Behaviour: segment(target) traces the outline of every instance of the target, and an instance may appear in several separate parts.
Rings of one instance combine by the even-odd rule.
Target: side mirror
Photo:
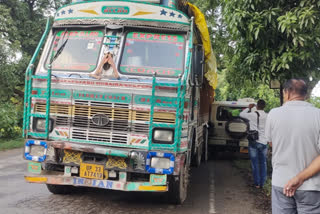
[[[204,53],[202,45],[195,45],[193,51],[192,71],[191,78],[192,83],[198,87],[201,87],[203,83],[204,69]]]

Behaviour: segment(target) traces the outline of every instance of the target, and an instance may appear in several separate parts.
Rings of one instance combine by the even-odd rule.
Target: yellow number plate
[[[99,179],[103,179],[104,167],[103,165],[90,164],[86,163],[81,163],[80,166],[80,177],[88,178]]]

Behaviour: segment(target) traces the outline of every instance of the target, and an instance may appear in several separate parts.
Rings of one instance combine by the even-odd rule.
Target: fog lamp
[[[174,154],[169,153],[155,152],[150,152],[147,154],[146,167],[146,171],[153,174],[172,174],[174,170],[175,158]]]
[[[43,146],[35,145],[31,145],[30,148],[30,155],[33,156],[40,156],[44,155],[45,149]]]
[[[151,162],[151,167],[153,168],[157,168],[166,169],[170,168],[170,159],[166,158],[152,157]]]

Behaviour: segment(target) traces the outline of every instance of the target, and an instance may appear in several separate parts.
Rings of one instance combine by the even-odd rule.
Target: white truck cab
[[[217,101],[212,104],[211,112],[209,136],[209,145],[214,147],[217,150],[229,150],[234,151],[247,152],[248,144],[247,136],[247,132],[249,129],[249,124],[247,120],[238,116],[243,109],[248,108],[249,104],[256,102],[251,98],[244,98],[237,101]]]

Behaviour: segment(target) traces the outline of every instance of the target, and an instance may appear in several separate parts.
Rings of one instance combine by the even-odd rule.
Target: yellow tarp
[[[194,13],[195,23],[200,32],[205,54],[205,76],[208,81],[210,85],[213,89],[216,89],[217,85],[216,61],[211,45],[210,38],[210,37],[204,14],[195,6],[192,4],[188,2],[189,7],[192,11]]]

